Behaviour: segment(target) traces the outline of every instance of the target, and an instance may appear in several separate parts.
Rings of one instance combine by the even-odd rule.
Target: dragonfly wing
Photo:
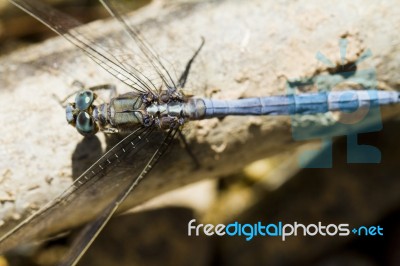
[[[154,149],[150,147],[158,147],[163,140],[164,133],[155,130],[154,128],[141,127],[131,133],[108,151],[96,162],[74,181],[72,185],[68,188],[59,196],[47,204],[22,222],[6,234],[0,237],[0,254],[16,246],[22,242],[26,242],[35,238],[45,236],[43,232],[49,232],[56,233],[76,224],[77,220],[82,222],[91,220],[109,204],[110,200],[114,199],[131,181],[139,175],[153,154]],[[125,165],[127,160],[132,160],[134,157],[134,163],[131,163],[128,175],[121,166]]]
[[[93,37],[93,32],[89,29],[84,30],[80,27],[82,24],[75,19],[37,0],[10,0],[10,2],[17,6],[38,20],[57,33],[64,37],[70,42],[87,54],[90,58],[112,75],[130,87],[135,90],[142,93],[151,92],[155,93],[158,88],[156,83],[151,80],[148,76],[144,74],[138,66],[144,64],[143,56],[139,53],[135,53],[127,47],[125,41],[115,37],[101,38],[97,37]],[[134,57],[133,60],[129,55],[133,53]],[[123,59],[126,57],[131,58],[130,60]]]
[[[134,41],[158,75],[159,75],[163,82],[169,88],[176,88],[177,86],[176,82],[177,82],[176,78],[172,76],[165,66],[161,60],[159,55],[153,50],[151,46],[135,27],[133,25],[129,24],[122,12],[117,8],[122,5],[121,1],[119,2],[112,1],[106,0],[100,0],[100,1],[111,15],[120,22],[123,27],[125,31],[133,41]]]
[[[110,14],[112,16],[119,22],[128,37],[133,40],[133,42],[139,49],[141,53],[145,56],[145,60],[152,71],[153,77],[158,75],[171,94],[177,92],[179,93],[185,86],[186,79],[190,70],[190,67],[194,59],[201,49],[204,43],[204,38],[201,38],[201,45],[195,50],[189,52],[187,58],[188,62],[185,62],[185,68],[180,70],[183,71],[178,78],[172,64],[163,58],[155,51],[150,43],[130,21],[129,17],[125,13],[129,8],[125,7],[125,1],[115,0],[100,0],[100,1]],[[181,47],[180,54],[185,54]],[[161,24],[158,28],[162,28]]]
[[[85,226],[73,242],[70,250],[60,265],[75,265],[83,255],[104,227],[120,205],[147,174],[150,171],[161,156],[167,149],[172,140],[179,129],[170,129],[165,138],[157,148],[148,162],[138,176],[125,188],[121,192],[102,212],[96,219]]]

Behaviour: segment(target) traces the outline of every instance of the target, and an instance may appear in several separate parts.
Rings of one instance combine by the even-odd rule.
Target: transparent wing
[[[166,86],[170,94],[178,93],[178,95],[182,95],[180,93],[184,87],[190,70],[191,65],[203,46],[205,41],[202,37],[200,45],[196,50],[191,50],[187,56],[188,61],[185,64],[185,68],[179,71],[183,71],[178,78],[178,77],[172,64],[163,58],[154,50],[152,46],[134,25],[130,21],[129,16],[125,15],[129,9],[123,5],[127,1],[115,0],[99,0],[111,15],[118,21],[123,28],[124,31],[132,41],[126,43],[130,44],[134,44],[138,47],[140,51],[138,54],[143,54],[149,67],[149,69],[154,70],[151,76],[158,76]],[[184,54],[182,50],[180,48],[180,54]],[[132,62],[128,55],[128,62]]]
[[[101,0],[100,1],[110,14],[123,26],[124,30],[128,35],[134,42],[146,58],[148,63],[150,63],[152,67],[156,72],[163,82],[172,93],[179,87],[178,81],[168,70],[162,61],[160,56],[153,50],[151,46],[135,27],[129,23],[124,14],[127,8],[123,8],[123,1]]]
[[[78,27],[82,25],[79,21],[37,0],[9,0],[14,4],[40,21],[51,29],[65,38],[84,52],[99,65],[115,77],[135,90],[142,93],[151,92],[155,93],[159,89],[160,85],[157,79],[161,78],[163,82],[167,81],[156,67],[158,63],[153,63],[148,55],[143,54],[143,50],[138,44],[136,50],[134,45],[128,45],[127,39],[122,36],[109,36],[101,38],[92,36],[90,29],[84,30]],[[131,39],[130,43],[134,44]]]
[[[57,232],[66,229],[59,227],[59,221],[63,220],[63,226],[70,224],[75,224],[76,219],[92,220],[98,212],[99,213],[109,205],[111,201],[135,180],[141,179],[144,175],[154,163],[154,151],[158,149],[165,139],[165,134],[152,128],[141,127],[127,136],[107,152],[95,163],[73,182],[73,184],[58,197],[47,204],[41,209],[23,221],[16,227],[0,238],[0,253],[10,249],[23,242],[31,240],[39,235],[44,231],[48,231],[50,226],[52,232]],[[123,168],[125,164],[129,169]],[[121,167],[117,167],[122,163]],[[126,173],[122,173],[123,169]]]
[[[118,195],[102,212],[96,219],[85,226],[73,242],[72,246],[64,259],[60,265],[75,265],[93,242],[98,235],[121,204],[138,184],[152,168],[161,156],[166,150],[168,146],[171,142],[175,135],[180,130],[177,128],[175,129],[170,129],[165,138],[155,151],[147,164],[136,178],[125,188]]]

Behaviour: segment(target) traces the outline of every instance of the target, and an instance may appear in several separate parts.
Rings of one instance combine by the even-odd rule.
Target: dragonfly
[[[189,60],[181,76],[176,80],[165,64],[147,41],[134,26],[129,23],[118,7],[120,2],[114,0],[99,0],[109,13],[118,21],[131,41],[137,48],[135,58],[140,58],[150,70],[151,75],[141,69],[132,57],[127,60],[112,52],[118,49],[126,51],[129,47],[112,47],[105,49],[106,43],[98,43],[92,38],[79,30],[80,22],[36,0],[9,0],[14,4],[46,25],[85,53],[92,60],[124,84],[131,88],[130,92],[110,98],[110,102],[98,103],[96,91],[110,86],[99,86],[83,90],[76,93],[74,102],[68,104],[65,109],[67,122],[76,128],[78,132],[84,136],[90,136],[100,132],[107,134],[120,134],[124,136],[122,140],[112,147],[81,175],[64,192],[6,234],[0,237],[0,253],[16,245],[18,239],[29,231],[40,232],[46,224],[42,222],[54,209],[67,209],[79,205],[79,194],[95,185],[100,186],[111,171],[117,171],[119,166],[130,164],[135,168],[131,177],[120,184],[117,191],[109,192],[106,187],[104,194],[112,194],[113,200],[99,204],[100,214],[83,228],[72,244],[71,248],[59,265],[75,265],[79,260],[123,202],[154,167],[176,137],[183,139],[182,128],[190,121],[219,117],[234,116],[308,115],[326,113],[332,111],[350,112],[358,108],[399,103],[399,92],[370,90],[353,90],[307,93],[224,100],[185,95],[183,91],[193,62],[203,46],[204,41]],[[128,156],[135,161],[127,161]]]

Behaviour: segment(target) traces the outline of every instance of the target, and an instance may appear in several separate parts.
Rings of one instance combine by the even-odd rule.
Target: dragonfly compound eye
[[[76,96],[75,101],[76,108],[82,111],[87,110],[92,104],[94,100],[94,96],[93,92],[89,90],[85,90],[85,91],[78,92]]]
[[[76,122],[76,128],[80,134],[84,135],[85,136],[89,136],[95,134],[98,130],[97,126],[92,117],[86,112],[80,112],[77,117]]]
[[[66,109],[66,116],[67,122],[71,124],[75,123],[74,110],[75,109],[71,104],[67,104]]]

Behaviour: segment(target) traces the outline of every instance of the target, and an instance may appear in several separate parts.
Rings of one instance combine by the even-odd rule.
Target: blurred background
[[[347,141],[345,137],[335,139],[333,147],[333,167],[328,169],[300,169],[298,162],[298,151],[320,146],[320,143],[305,144],[296,151],[287,152],[253,163],[233,176],[221,176],[219,180],[204,181],[163,195],[124,215],[114,217],[78,265],[322,265],[400,265],[400,183],[398,165],[400,154],[400,144],[397,140],[400,124],[398,120],[384,121],[384,131],[361,134],[358,144],[367,143],[380,149],[383,156],[380,164],[347,164]],[[198,223],[226,224],[237,221],[241,223],[274,222],[315,224],[348,223],[352,227],[378,225],[384,228],[384,236],[314,237],[292,237],[283,243],[279,238],[257,237],[248,242],[242,237],[196,237],[187,235],[188,222],[193,219]],[[0,0],[0,56],[8,54],[15,50],[42,41],[56,35],[43,25],[11,5],[6,0]],[[56,239],[27,250],[18,250],[0,258],[0,265],[53,265],[66,250],[74,234]],[[106,17],[106,11],[96,0],[76,1],[57,0],[47,2],[85,22]],[[150,1],[127,1],[133,10],[145,5]]]

